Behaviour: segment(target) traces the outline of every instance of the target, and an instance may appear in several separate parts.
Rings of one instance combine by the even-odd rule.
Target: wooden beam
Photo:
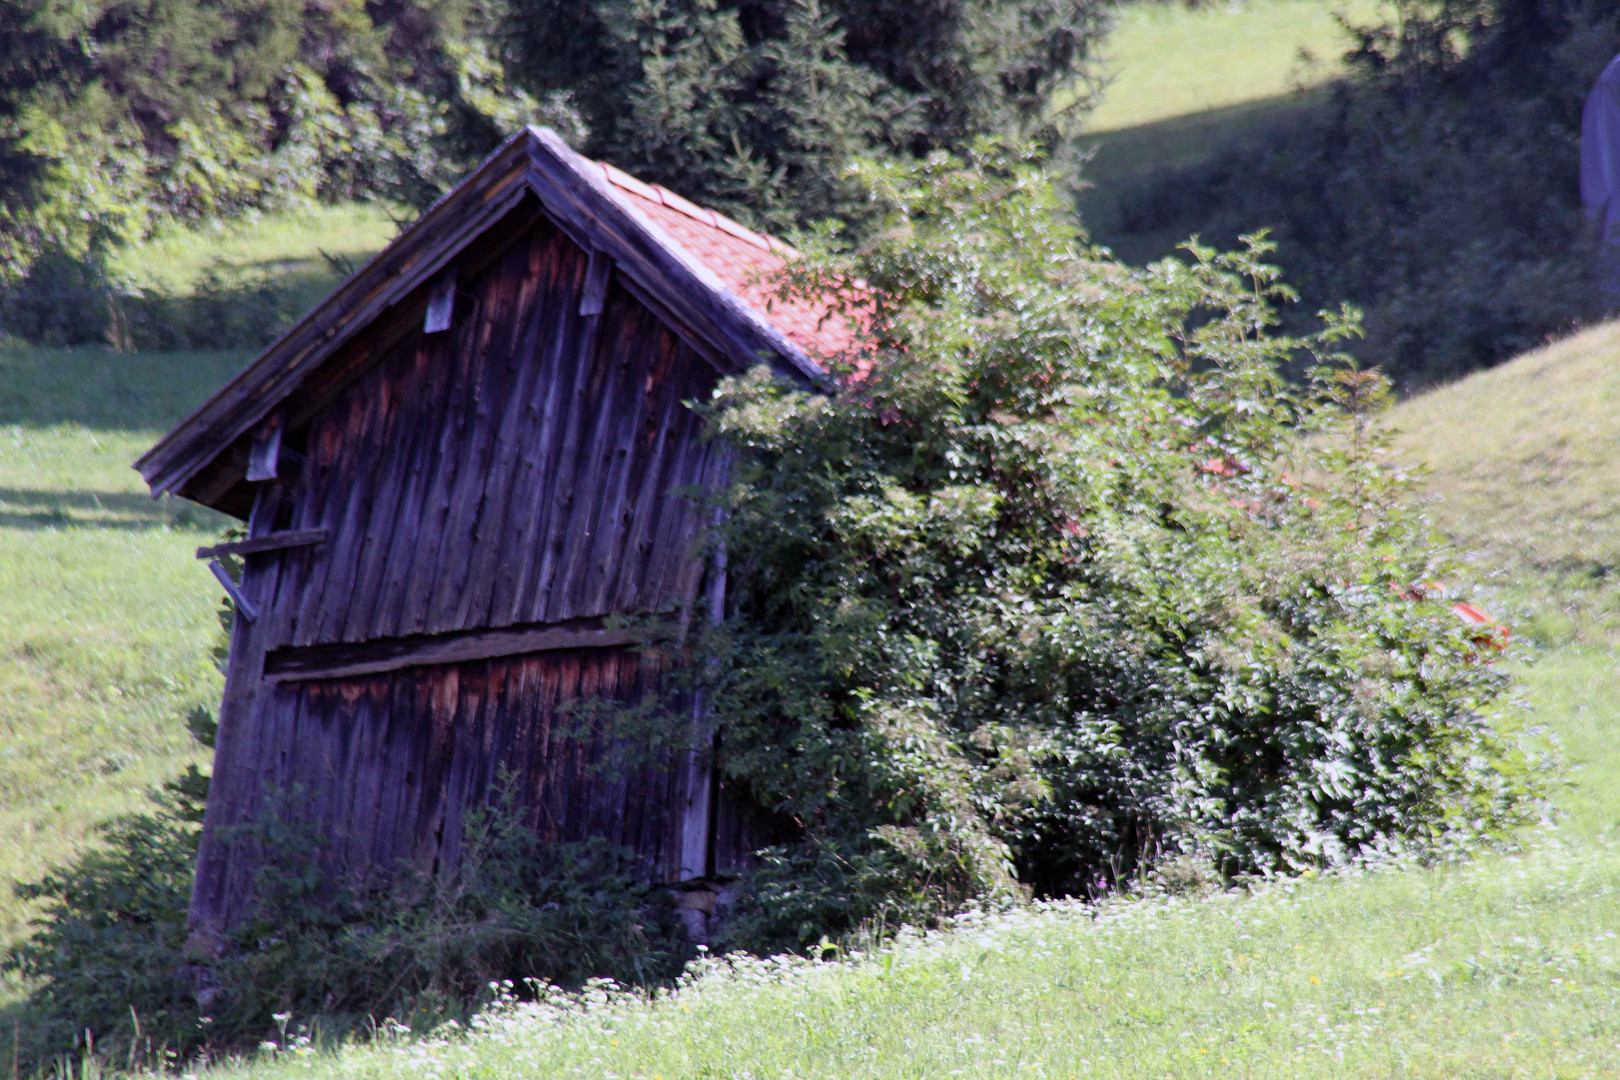
[[[258,537],[198,548],[196,554],[197,559],[207,559],[230,555],[242,556],[277,550],[316,545],[325,542],[329,534],[326,528],[271,533]]]
[[[684,799],[678,809],[681,816],[679,881],[708,877],[713,869],[713,848],[716,777],[712,766],[717,734],[710,720],[704,687],[699,687],[694,696],[690,744],[684,757],[683,784]],[[723,540],[717,540],[710,560],[705,591],[708,624],[711,628],[719,626],[723,618],[728,576],[728,554]],[[716,537],[724,520],[723,511],[717,507],[711,520],[711,528]],[[722,463],[720,477],[722,489],[730,475],[729,459]]]
[[[267,656],[264,676],[274,682],[303,681],[370,676],[416,667],[463,663],[548,651],[621,647],[641,643],[644,635],[631,629],[604,627],[599,619],[585,619],[553,624],[402,637],[360,643],[319,645],[279,649]]]
[[[612,259],[600,250],[591,249],[586,277],[578,310],[581,316],[599,316],[604,309],[612,268]]]
[[[209,564],[210,570],[230,596],[238,613],[249,622],[257,621],[260,611],[255,604],[249,600],[240,586],[235,582],[222,564],[216,560]]]
[[[250,450],[245,479],[250,482],[259,482],[277,479],[283,432],[283,415],[278,411],[268,418],[255,438]]]
[[[451,326],[458,279],[457,264],[452,261],[433,281],[422,328],[426,335],[448,330]]]

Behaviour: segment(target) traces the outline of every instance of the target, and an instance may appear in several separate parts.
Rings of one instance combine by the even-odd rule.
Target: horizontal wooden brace
[[[231,555],[242,556],[271,551],[322,544],[328,537],[328,529],[322,528],[305,530],[270,533],[263,536],[199,548],[196,553],[197,559],[208,559]]]
[[[268,653],[265,663],[265,679],[274,682],[302,681],[370,676],[415,667],[454,664],[548,651],[618,647],[637,644],[645,638],[641,632],[623,628],[606,628],[596,618],[545,625],[412,636],[349,644],[332,644],[285,648]]]

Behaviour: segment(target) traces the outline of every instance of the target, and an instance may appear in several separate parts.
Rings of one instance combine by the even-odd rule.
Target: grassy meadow
[[[1558,823],[1526,838],[1524,849],[1452,865],[1263,884],[1250,893],[1155,896],[985,916],[840,962],[717,964],[677,993],[653,1000],[598,991],[587,1001],[515,1006],[429,1041],[394,1036],[334,1053],[301,1041],[298,1017],[278,1050],[213,1067],[221,1076],[636,1077],[770,1076],[1595,1077],[1620,1073],[1620,702],[1612,629],[1617,605],[1605,582],[1617,545],[1613,401],[1620,392],[1620,325],[1607,325],[1399,406],[1391,418],[1399,461],[1427,464],[1433,516],[1470,552],[1489,604],[1515,620],[1525,701],[1575,762]],[[0,714],[7,733],[0,759],[0,876],[25,879],[87,841],[95,820],[140,805],[143,792],[196,757],[179,717],[219,691],[209,662],[217,590],[190,552],[222,524],[214,515],[146,497],[128,462],[246,358],[240,354],[142,354],[10,348],[0,351]],[[3,932],[13,940],[27,911],[3,897]]]
[[[1105,84],[1099,105],[1088,115],[1087,129],[1094,133],[1110,133],[1226,108],[1266,102],[1320,86],[1342,74],[1341,56],[1347,45],[1336,16],[1342,15],[1354,25],[1372,24],[1388,11],[1384,0],[1226,0],[1190,10],[1182,3],[1144,3],[1125,6],[1100,55]]]
[[[123,251],[112,263],[112,273],[132,284],[171,295],[188,296],[202,276],[213,271],[231,282],[263,275],[287,289],[294,310],[306,310],[330,292],[342,279],[385,246],[396,234],[407,211],[374,204],[315,205],[290,213],[257,215],[234,221],[209,223],[199,227],[169,227],[140,246]]]
[[[131,464],[169,427],[197,406],[251,357],[247,352],[117,353],[99,348],[54,349],[0,345],[0,951],[24,932],[32,909],[11,897],[11,882],[32,879],[91,839],[96,823],[144,805],[144,794],[200,757],[183,720],[189,708],[216,702],[221,686],[209,654],[218,639],[217,585],[193,552],[216,535],[227,519],[187,502],[151,499]],[[136,282],[183,295],[209,269],[274,275],[309,304],[336,284],[338,272],[322,251],[339,260],[362,261],[386,244],[396,226],[378,207],[329,207],[193,232],[175,231],[128,255],[118,271]],[[17,988],[0,986],[0,1004]]]
[[[1613,647],[1620,643],[1620,426],[1613,421],[1620,412],[1620,324],[1608,323],[1401,404],[1390,418],[1400,461],[1426,467],[1433,519],[1456,539],[1506,618],[1546,645],[1568,640]]]
[[[10,349],[0,350],[0,883],[0,943],[15,939],[24,910],[10,897],[9,882],[31,877],[84,842],[96,822],[139,804],[140,794],[193,759],[193,746],[181,718],[188,708],[216,698],[220,684],[207,656],[216,631],[206,570],[189,555],[221,525],[218,516],[184,503],[152,501],[129,466],[168,421],[200,401],[241,359],[224,355],[123,356],[99,350]]]

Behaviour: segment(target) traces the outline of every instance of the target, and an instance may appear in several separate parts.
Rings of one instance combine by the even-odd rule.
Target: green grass
[[[1124,8],[1102,51],[1103,70],[1109,80],[1098,107],[1088,116],[1087,129],[1095,133],[1113,132],[1197,113],[1266,101],[1328,82],[1342,74],[1341,59],[1348,43],[1334,16],[1341,12],[1355,24],[1371,24],[1387,13],[1389,5],[1370,0],[1219,0],[1191,10],[1182,3],[1135,3]]]
[[[0,344],[0,952],[19,937],[36,909],[13,898],[11,883],[34,879],[92,841],[97,823],[145,805],[145,794],[201,757],[182,719],[191,707],[216,703],[221,683],[208,655],[217,638],[218,587],[193,550],[216,535],[227,519],[186,502],[152,500],[131,465],[170,426],[200,404],[248,360],[247,352],[117,353],[98,348],[46,349]],[[273,276],[306,308],[332,287],[340,275],[321,252],[359,264],[386,244],[397,228],[383,207],[351,205],[315,208],[193,230],[175,229],[123,254],[114,271],[137,283],[184,296],[209,269]],[[0,985],[0,1005],[18,990]]]
[[[188,296],[205,273],[218,272],[229,282],[265,274],[289,290],[294,309],[302,312],[324,297],[346,276],[341,269],[358,267],[392,240],[409,211],[368,203],[348,203],[307,208],[191,227],[172,226],[141,245],[123,251],[111,264],[113,273],[133,284],[171,295]]]
[[[916,938],[851,963],[721,965],[677,994],[650,1001],[632,996],[557,1009],[516,1006],[471,1033],[322,1054],[301,1045],[211,1074],[270,1080],[282,1077],[691,1077],[1410,1077],[1611,1076],[1620,1071],[1620,814],[1611,786],[1620,776],[1611,734],[1620,718],[1620,679],[1610,654],[1572,650],[1551,658],[1528,677],[1541,715],[1560,729],[1572,750],[1598,756],[1568,798],[1570,817],[1523,852],[1428,870],[1390,871],[1263,885],[1251,894],[1119,901],[1092,910],[1073,904],[966,921],[948,933]]]
[[[191,552],[217,532],[224,518],[186,503],[151,500],[130,464],[171,421],[191,408],[243,361],[239,354],[126,355],[96,349],[58,350],[0,348],[0,948],[20,934],[30,909],[11,898],[9,882],[33,878],[87,841],[96,823],[141,805],[143,793],[198,757],[181,718],[190,707],[215,700],[220,682],[207,657],[215,636],[213,581]]]
[[[660,1078],[745,1077],[907,1078],[912,1077],[1606,1077],[1620,1073],[1620,755],[1612,735],[1620,721],[1620,676],[1612,652],[1571,645],[1524,672],[1531,703],[1579,760],[1561,824],[1530,837],[1527,849],[1429,869],[1387,870],[1262,884],[1250,893],[1118,900],[1093,908],[1072,904],[964,920],[946,933],[918,936],[843,963],[771,962],[716,963],[677,992],[652,999],[602,992],[540,1006],[515,1005],[427,1041],[386,1035],[379,1044],[324,1053],[293,1036],[278,1051],[210,1070],[214,1077],[474,1077],[487,1080],[563,1076]]]

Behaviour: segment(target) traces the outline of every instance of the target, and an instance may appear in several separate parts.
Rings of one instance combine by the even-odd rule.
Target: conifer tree
[[[842,173],[855,156],[920,156],[937,149],[960,150],[979,134],[1012,132],[1053,143],[1086,98],[1089,50],[1106,27],[1107,0],[624,0],[508,0],[503,38],[512,80],[537,93],[569,93],[589,132],[583,150],[762,225],[779,226],[861,214],[859,195]]]

